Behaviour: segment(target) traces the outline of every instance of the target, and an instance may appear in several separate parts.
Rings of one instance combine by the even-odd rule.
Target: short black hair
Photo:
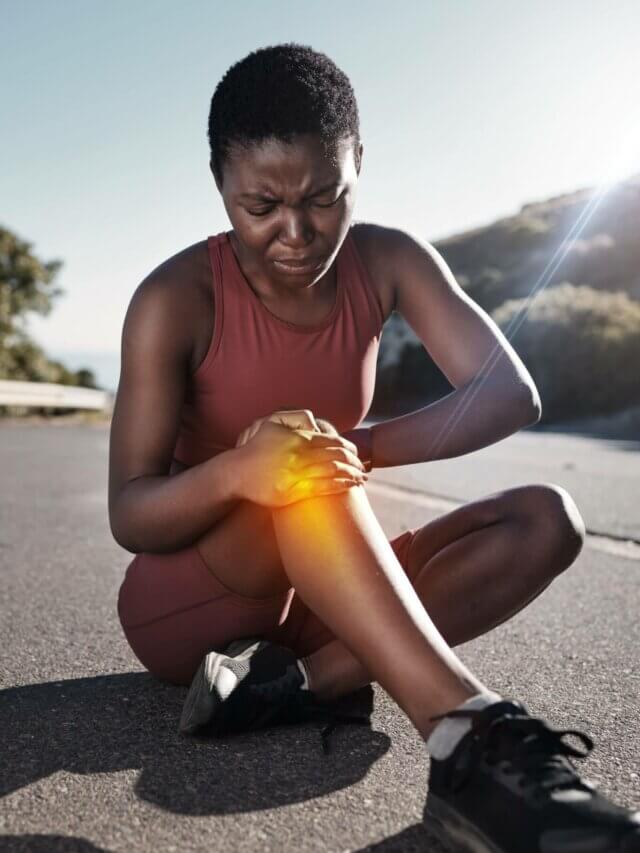
[[[355,95],[349,79],[328,56],[305,45],[290,42],[257,49],[230,67],[219,82],[212,97],[209,115],[208,130],[212,169],[218,181],[222,183],[222,169],[232,146],[248,147],[272,137],[290,143],[297,134],[308,133],[319,134],[327,152],[335,151],[336,144],[346,137],[353,137],[355,156],[360,142],[359,115]]]

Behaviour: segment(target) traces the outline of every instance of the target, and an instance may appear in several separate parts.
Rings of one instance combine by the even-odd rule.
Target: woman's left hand
[[[251,425],[241,432],[237,440],[236,447],[244,445],[258,430],[263,422],[270,421],[278,423],[291,429],[318,432],[331,435],[338,434],[330,423],[316,418],[310,410],[295,409],[297,410],[278,410],[270,415],[258,419]]]

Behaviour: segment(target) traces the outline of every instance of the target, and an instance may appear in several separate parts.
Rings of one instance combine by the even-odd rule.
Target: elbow
[[[128,540],[120,538],[120,539],[114,536],[114,538],[119,545],[125,550],[134,555],[141,553],[140,549],[136,547],[131,543],[128,542]]]
[[[534,384],[530,384],[525,387],[524,392],[521,398],[521,410],[525,421],[522,426],[530,426],[540,421],[542,412],[542,407],[539,392]]]
[[[133,554],[140,553],[129,531],[127,531],[124,525],[120,523],[115,510],[110,510],[109,515],[109,522],[111,533],[117,544],[127,551]]]
[[[140,551],[130,538],[116,530],[112,527],[111,529],[112,535],[117,544],[125,550],[133,554],[139,553]]]

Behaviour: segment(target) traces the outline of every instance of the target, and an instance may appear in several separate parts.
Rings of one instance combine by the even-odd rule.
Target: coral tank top
[[[373,397],[378,349],[384,320],[382,306],[357,249],[350,229],[336,256],[337,274],[336,299],[331,313],[320,324],[301,326],[278,318],[267,309],[250,287],[241,269],[226,231],[208,238],[215,320],[211,342],[206,357],[189,380],[173,457],[188,466],[193,466],[235,446],[239,434],[256,420],[280,409],[310,409],[316,417],[328,419],[341,434],[357,427],[367,414]]]

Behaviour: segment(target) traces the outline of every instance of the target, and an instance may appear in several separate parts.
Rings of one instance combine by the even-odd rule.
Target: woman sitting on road
[[[444,833],[473,851],[640,851],[640,819],[609,803],[577,774],[566,756],[584,755],[517,701],[501,698],[467,669],[451,650],[515,615],[575,561],[584,541],[585,525],[570,495],[557,485],[535,484],[488,495],[388,541],[362,487],[369,470],[455,457],[489,445],[540,419],[540,398],[528,372],[492,319],[464,293],[434,247],[398,229],[352,221],[363,154],[356,101],[348,77],[326,56],[302,45],[286,44],[256,50],[230,68],[214,91],[209,118],[210,168],[233,228],[188,247],[153,270],[134,292],[123,327],[121,376],[111,427],[109,508],[113,536],[134,554],[120,591],[118,609],[126,638],[143,665],[158,678],[189,686],[180,723],[181,732],[229,733],[326,716],[330,720],[339,699],[375,681],[396,701],[424,739],[431,759],[427,811]],[[365,428],[359,427],[372,402],[378,346],[383,325],[394,309],[406,319],[456,390],[419,411]],[[475,396],[453,429],[448,426],[469,392]]]

